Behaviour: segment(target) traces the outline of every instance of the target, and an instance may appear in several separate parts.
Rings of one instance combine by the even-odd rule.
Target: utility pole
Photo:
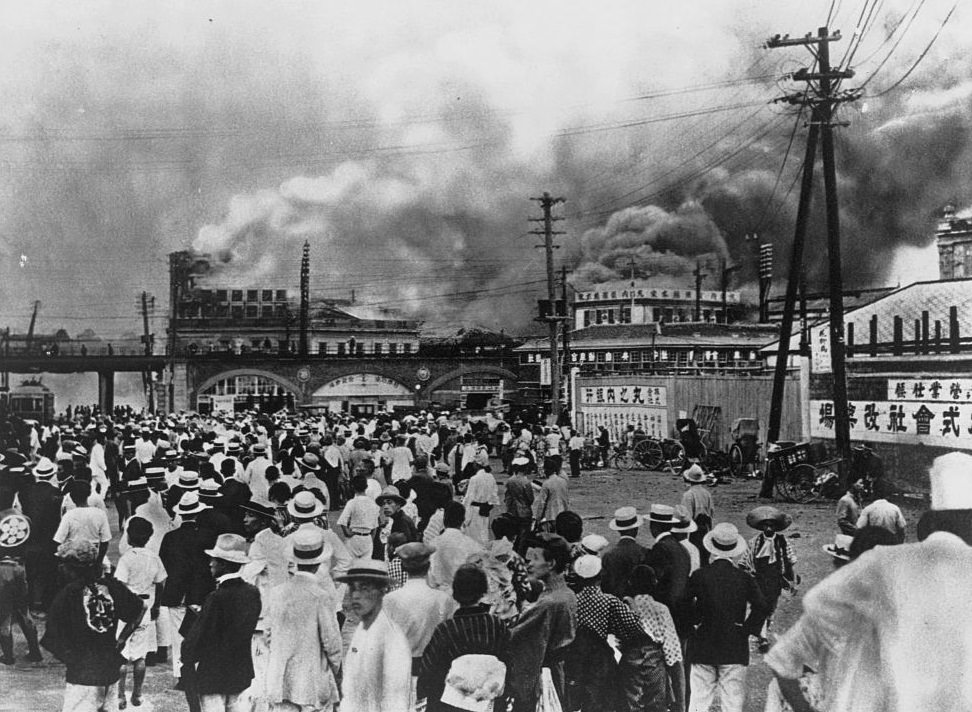
[[[788,36],[775,36],[766,43],[767,48],[804,46],[816,57],[817,71],[802,69],[793,74],[793,80],[806,82],[811,86],[809,91],[784,97],[782,101],[810,106],[812,110],[799,207],[778,351],[768,437],[770,443],[779,438],[783,393],[796,293],[802,279],[803,267],[802,258],[818,133],[821,140],[827,220],[830,313],[829,320],[835,439],[838,453],[842,459],[841,470],[842,485],[846,486],[851,453],[844,354],[843,297],[840,249],[839,215],[833,145],[833,115],[835,105],[860,98],[859,89],[837,93],[836,86],[840,80],[853,77],[852,70],[833,70],[830,65],[829,43],[841,39],[839,31],[831,35],[827,27],[821,27],[815,37],[809,33],[803,38],[792,39]]]
[[[309,331],[309,277],[310,273],[309,260],[309,252],[310,248],[309,241],[304,242],[300,273],[300,299],[298,352],[301,357],[307,357],[309,349],[308,339]]]
[[[695,308],[694,321],[698,323],[701,319],[701,287],[703,279],[709,275],[702,273],[701,262],[697,260],[696,267],[694,271],[696,292],[695,297]]]
[[[573,394],[571,388],[571,362],[569,346],[570,316],[570,310],[568,306],[568,293],[567,276],[568,272],[566,266],[561,266],[561,296],[567,318],[562,321],[561,329],[562,343],[562,355],[566,377],[564,384],[565,399],[569,407],[572,403]]]
[[[633,257],[628,257],[628,265],[630,269],[630,312],[629,323],[634,324],[635,291],[635,275],[634,270],[636,263]]]
[[[154,336],[150,331],[149,318],[150,314],[150,310],[154,310],[155,304],[155,300],[154,296],[149,296],[147,292],[143,291],[140,296],[139,304],[143,323],[143,334],[142,338],[143,346],[143,353],[147,356],[151,356],[153,352]],[[153,373],[150,369],[142,372],[143,386],[147,396],[149,411],[155,413],[155,399]]]
[[[723,324],[729,324],[728,314],[727,293],[729,279],[730,275],[740,269],[740,265],[728,265],[726,260],[723,258],[720,263],[723,316]]]
[[[564,197],[553,198],[548,192],[544,192],[541,197],[530,197],[531,200],[539,202],[543,213],[543,218],[530,218],[531,222],[543,223],[543,230],[532,230],[530,234],[544,236],[544,244],[540,246],[545,250],[546,258],[548,309],[546,316],[541,312],[539,321],[548,321],[549,331],[551,374],[551,415],[555,424],[559,424],[561,415],[560,391],[561,387],[561,368],[558,350],[557,327],[558,317],[556,306],[555,277],[553,261],[553,250],[557,248],[553,243],[553,236],[565,233],[553,230],[553,223],[564,219],[552,215],[553,205],[566,202]]]

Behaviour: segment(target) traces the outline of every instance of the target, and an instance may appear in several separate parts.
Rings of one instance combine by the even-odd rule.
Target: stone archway
[[[192,407],[198,409],[199,397],[221,382],[240,376],[254,376],[263,378],[273,382],[294,396],[295,401],[299,402],[302,391],[298,384],[271,371],[255,368],[239,368],[218,373],[206,379],[193,390],[190,400]]]
[[[518,380],[518,376],[513,372],[501,367],[485,365],[464,366],[453,370],[432,380],[422,388],[427,393],[431,393],[438,389],[443,385],[464,375],[468,375],[481,373],[499,376],[504,379],[508,379],[512,384],[516,384]]]

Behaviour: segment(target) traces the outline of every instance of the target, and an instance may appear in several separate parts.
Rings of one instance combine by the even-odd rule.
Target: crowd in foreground
[[[171,665],[174,682],[194,710],[459,710],[677,710],[744,710],[751,638],[776,674],[766,702],[769,710],[965,710],[972,700],[962,685],[965,643],[972,634],[972,615],[963,603],[972,554],[972,456],[956,453],[938,458],[931,472],[932,508],[919,523],[919,543],[903,544],[903,516],[886,502],[860,510],[855,482],[837,507],[839,533],[828,548],[836,570],[805,595],[803,617],[770,648],[769,626],[781,593],[799,583],[786,513],[767,505],[754,508],[745,519],[755,533],[747,542],[734,525],[717,519],[704,472],[688,468],[681,502],[620,507],[608,524],[617,540],[583,532],[583,519],[573,511],[561,456],[571,435],[520,426],[491,428],[439,414],[361,419],[250,413],[217,418],[183,414],[162,419],[84,412],[52,428],[7,421],[0,478],[0,663],[15,663],[11,623],[18,624],[33,662],[48,652],[66,665],[63,710],[114,710],[140,706],[147,665]],[[501,494],[488,457],[496,447],[509,474]],[[111,508],[118,512],[117,556],[109,556]],[[40,640],[34,616],[46,619]]]

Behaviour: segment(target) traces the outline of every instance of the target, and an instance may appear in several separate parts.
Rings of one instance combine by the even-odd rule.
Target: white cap
[[[574,562],[574,571],[581,579],[592,579],[599,575],[602,569],[602,561],[598,556],[590,555],[583,555]]]

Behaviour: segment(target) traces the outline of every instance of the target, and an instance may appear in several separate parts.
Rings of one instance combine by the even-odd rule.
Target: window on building
[[[261,343],[262,343],[260,339],[251,339],[251,348],[254,350],[259,350],[261,347]]]
[[[583,310],[583,323],[584,327],[590,326],[592,319],[592,314],[591,310]]]
[[[596,352],[596,361],[600,363],[605,362],[606,360],[606,353],[604,352]]]
[[[259,313],[259,307],[255,304],[248,304],[245,308],[246,318],[254,318],[258,317]]]
[[[273,318],[273,306],[269,304],[264,304],[261,308],[261,314],[263,318]]]
[[[608,324],[615,324],[616,310],[610,308],[607,312],[607,320]]]
[[[327,342],[318,342],[317,346],[317,350],[318,354],[322,355],[326,355],[328,351],[327,352],[328,347]]]
[[[346,355],[346,342],[338,342],[336,346],[337,346],[337,355],[341,356]]]
[[[242,319],[244,314],[244,310],[242,305],[238,306],[233,306],[231,311],[231,315],[233,319]]]
[[[363,356],[365,353],[365,344],[360,342],[356,344],[355,351],[356,355]]]
[[[201,316],[204,318],[209,318],[213,316],[214,309],[212,305],[207,303],[202,305],[201,312]]]
[[[410,354],[412,351],[412,344],[409,342],[407,342],[402,345],[404,354]]]
[[[279,304],[275,306],[275,313],[277,317],[285,318],[288,312],[286,304]]]
[[[268,289],[264,289],[261,293],[261,297],[262,301],[268,302],[273,300],[273,290]]]
[[[239,302],[243,301],[243,290],[232,290],[231,295],[231,301],[235,302]]]
[[[375,355],[381,355],[383,350],[383,344],[380,342],[375,342],[374,344],[373,351]]]
[[[629,324],[632,323],[632,312],[630,306],[622,306],[620,310],[619,323],[625,323]]]
[[[246,295],[246,301],[250,302],[254,302],[258,300],[258,290],[247,290]]]
[[[215,308],[215,316],[226,318],[229,314],[229,306],[226,304],[218,304]]]
[[[287,297],[287,293],[286,290],[276,290],[276,301],[286,301]]]
[[[224,302],[228,300],[228,294],[227,290],[217,290],[215,293],[216,297],[216,301],[220,302]]]
[[[399,346],[395,343],[389,343],[389,348],[388,350],[389,354],[397,354],[397,346]]]

